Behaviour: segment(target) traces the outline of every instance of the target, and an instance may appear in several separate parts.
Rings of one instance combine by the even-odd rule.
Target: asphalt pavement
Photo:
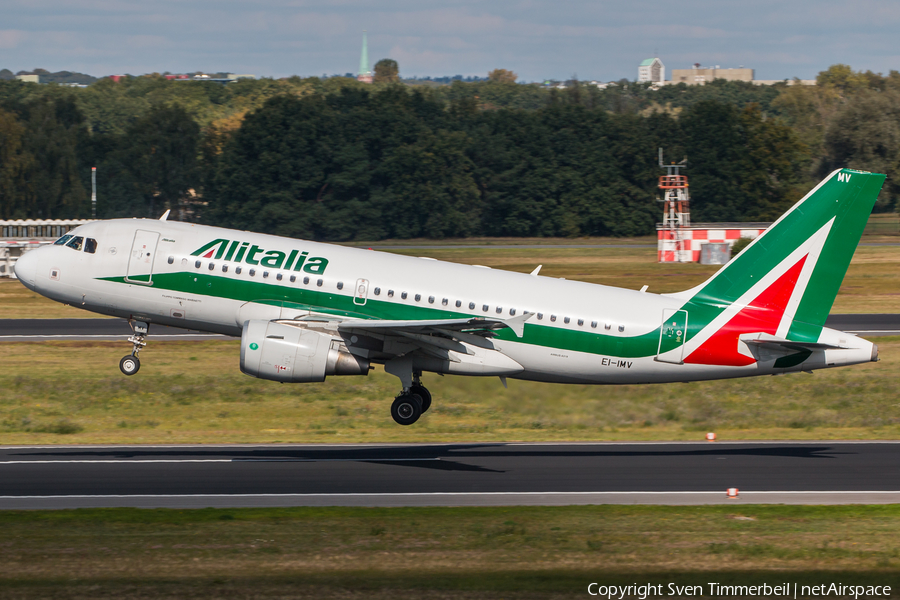
[[[781,442],[623,443],[482,443],[421,445],[97,446],[0,448],[0,509],[112,506],[162,507],[245,506],[390,506],[489,505],[784,503],[812,504],[900,502],[900,443],[886,442]],[[738,499],[728,499],[726,489],[738,488]]]

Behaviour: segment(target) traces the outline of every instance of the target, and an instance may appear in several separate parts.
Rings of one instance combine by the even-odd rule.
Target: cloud
[[[26,37],[26,33],[18,30],[0,30],[0,49],[15,49]]]
[[[609,0],[491,0],[257,0],[252,3],[232,0],[8,0],[4,1],[4,27],[0,32],[3,67],[81,70],[96,75],[206,69],[276,76],[355,72],[358,66],[362,30],[367,29],[371,61],[388,56],[398,61],[403,75],[483,75],[499,65],[516,71],[523,80],[561,79],[576,73],[583,79],[635,78],[639,60],[658,53],[670,70],[697,63],[752,67],[762,79],[810,78],[836,61],[881,72],[898,68],[895,32],[900,24],[900,4],[894,0],[758,0],[750,5],[742,0],[682,0],[675,6],[656,0],[613,2]]]

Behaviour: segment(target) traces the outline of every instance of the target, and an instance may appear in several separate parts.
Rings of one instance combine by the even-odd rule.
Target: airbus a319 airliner
[[[334,375],[366,375],[375,363],[400,379],[401,391],[390,406],[393,419],[402,426],[414,423],[431,405],[431,395],[420,380],[423,372],[508,378],[560,383],[615,384],[682,382],[806,371],[878,360],[876,346],[867,340],[823,327],[885,176],[848,169],[834,171],[718,272],[698,287],[678,293],[658,294],[539,276],[539,268],[524,274],[165,220],[125,219],[92,222],[76,228],[51,245],[27,253],[16,263],[16,275],[27,287],[51,299],[101,314],[127,318],[133,326],[133,351],[119,362],[123,374],[135,375],[151,323],[241,336],[240,369],[247,375],[279,382],[319,382]]]

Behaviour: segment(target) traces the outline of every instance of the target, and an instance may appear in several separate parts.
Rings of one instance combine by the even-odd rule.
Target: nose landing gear
[[[134,332],[132,336],[128,338],[128,341],[133,343],[133,349],[131,354],[124,357],[120,360],[119,367],[123,374],[130,376],[136,374],[140,368],[140,363],[138,356],[140,351],[146,344],[145,339],[149,330],[149,324],[145,322],[134,321],[130,323]]]

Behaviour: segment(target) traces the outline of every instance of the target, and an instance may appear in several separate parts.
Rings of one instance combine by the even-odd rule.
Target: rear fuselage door
[[[160,233],[143,230],[137,230],[134,239],[129,258],[126,281],[133,283],[137,283],[149,285],[152,284],[152,268],[155,257],[159,235]]]
[[[359,305],[365,305],[367,300],[367,295],[369,282],[365,279],[357,279],[356,286],[354,292],[354,304]]]
[[[687,331],[687,311],[670,309],[664,309],[658,350],[657,361],[678,364],[683,364],[683,352],[685,339]]]

